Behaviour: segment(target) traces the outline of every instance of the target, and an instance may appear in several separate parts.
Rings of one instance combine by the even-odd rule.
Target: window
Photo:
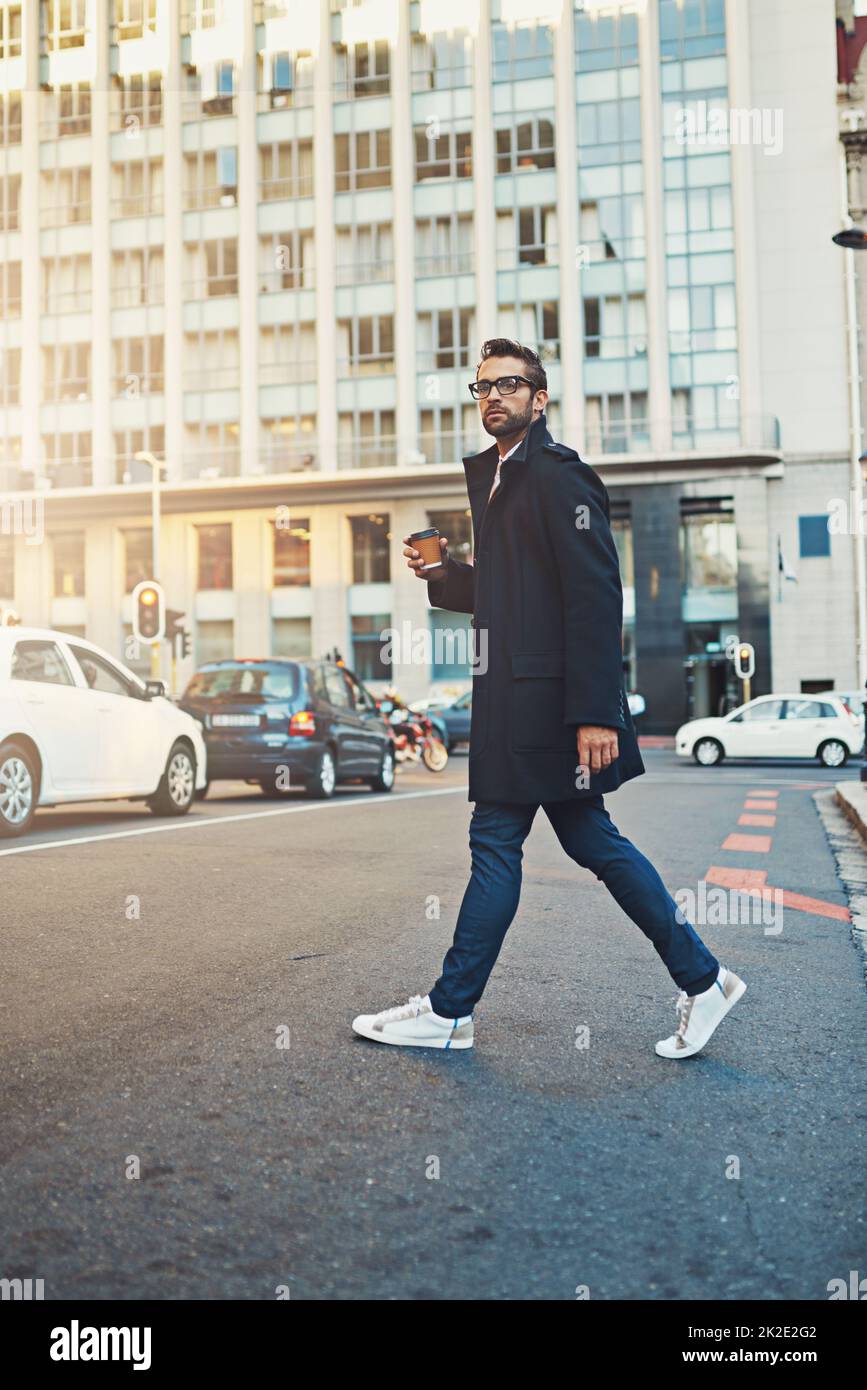
[[[327,699],[334,708],[349,709],[351,705],[349,688],[344,676],[343,668],[329,665],[324,668],[324,676]]]
[[[372,514],[362,517],[351,517],[353,584],[390,582],[390,549],[389,516],[385,514]]]
[[[123,530],[125,581],[124,594],[130,594],[138,583],[151,578],[153,565],[152,533],[150,529]]]
[[[365,284],[392,280],[393,276],[393,244],[392,227],[390,223],[370,223],[338,227],[336,234],[336,284],[341,285]]]
[[[335,187],[337,192],[386,187],[391,187],[391,130],[379,130],[339,134],[335,135]]]
[[[212,391],[227,387],[237,388],[240,371],[240,348],[238,328],[228,328],[209,330],[199,327],[196,331],[184,333],[183,380],[184,387],[189,390]]]
[[[448,406],[424,408],[419,411],[419,423],[418,446],[426,463],[455,462],[460,460],[465,453],[472,453],[477,451],[480,428],[478,406],[470,402],[460,407]]]
[[[389,91],[389,44],[387,39],[376,39],[347,45],[340,43],[334,45],[334,90],[336,100],[349,99],[375,95],[387,95]]]
[[[200,210],[213,207],[230,207],[236,205],[238,176],[237,163],[237,146],[223,146],[212,150],[200,150],[184,155],[184,207],[188,210]]]
[[[137,131],[148,126],[158,126],[162,123],[163,73],[159,70],[153,70],[145,73],[112,74],[111,105],[111,127],[113,131]]]
[[[12,656],[10,674],[12,679],[54,684],[64,686],[74,686],[74,681],[65,658],[60,649],[54,642],[43,640],[23,640],[16,643]]]
[[[774,699],[754,703],[745,707],[731,722],[756,722],[772,720],[779,720],[782,716],[783,700]]]
[[[502,270],[513,269],[520,265],[556,265],[558,261],[557,236],[557,210],[554,206],[519,207],[498,211],[496,217],[497,257],[497,268]]]
[[[808,700],[787,700],[786,719],[803,719],[836,718],[836,711],[830,703]]]
[[[394,350],[393,319],[391,315],[368,316],[347,320],[338,320],[338,374],[342,376],[391,374],[394,370]]]
[[[21,347],[8,347],[0,355],[0,404],[8,406],[20,404],[21,354]],[[2,268],[0,268],[0,279],[2,279]]]
[[[271,621],[271,655],[300,660],[312,656],[312,644],[311,621],[309,617],[299,617],[295,618],[276,618]]]
[[[222,590],[231,589],[233,585],[232,542],[232,527],[231,523],[210,526],[202,525],[196,527],[198,538],[198,570],[197,587],[201,590]]]
[[[90,431],[45,434],[41,436],[46,476],[51,479],[52,486],[59,488],[89,486],[92,480],[92,437]]]
[[[471,273],[474,265],[473,226],[472,215],[453,212],[445,214],[416,220],[416,272],[418,276],[449,275]]]
[[[91,344],[87,342],[51,344],[42,348],[43,375],[42,384],[42,394],[44,402],[78,401],[87,399],[90,395],[90,374]]]
[[[462,86],[471,86],[473,79],[473,63],[472,38],[467,30],[440,31],[429,34],[413,34],[411,42],[412,70],[412,91],[421,91],[450,89]]]
[[[396,464],[395,410],[384,408],[375,410],[360,410],[340,412],[338,416],[338,444],[337,459],[339,468],[387,467]]]
[[[0,534],[0,596],[8,598],[13,597],[15,591],[14,582],[15,571],[14,558],[14,536]]]
[[[112,353],[114,373],[113,386],[115,395],[122,395],[129,399],[137,399],[146,394],[162,393],[164,386],[163,359],[163,335],[154,335],[148,338],[118,339],[112,340]]]
[[[550,169],[555,167],[555,141],[553,115],[522,120],[516,124],[496,128],[496,173],[505,174],[526,169]]]
[[[737,538],[734,514],[719,512],[699,512],[681,517],[681,576],[684,589],[737,588]]]
[[[197,243],[185,244],[186,286],[189,298],[202,299],[238,295],[237,241],[234,237]]]
[[[115,218],[139,217],[163,212],[163,162],[161,158],[128,160],[111,165],[111,216]]]
[[[828,525],[829,519],[828,515],[806,515],[799,517],[799,552],[801,558],[830,557],[830,533]]]
[[[432,313],[420,313],[417,317],[418,370],[427,371],[469,366],[470,356],[470,343],[475,337],[474,328],[475,310],[469,309],[441,309]]]
[[[446,130],[429,125],[415,128],[415,178],[417,182],[433,179],[463,179],[472,177],[472,130],[459,132],[452,129]]]
[[[43,313],[58,314],[88,311],[91,307],[92,259],[88,252],[64,256],[43,258],[41,279],[42,293],[42,309]]]
[[[311,139],[300,139],[259,146],[260,193],[262,201],[280,200],[312,196],[314,192],[314,176],[313,143]]]
[[[20,221],[21,174],[7,174],[0,179],[0,228],[7,231],[15,231],[19,229]]]
[[[198,622],[196,626],[196,665],[202,665],[211,662],[229,659],[234,656],[234,625],[232,620],[208,620]]]
[[[259,110],[277,110],[292,107],[308,106],[313,103],[314,85],[314,59],[310,50],[266,52],[258,53],[258,70]],[[285,12],[280,18],[286,19]]]
[[[520,24],[510,25],[498,21],[492,23],[493,65],[493,83],[549,76],[553,75],[553,30],[548,24]]]
[[[129,683],[119,670],[101,656],[87,649],[70,644],[70,649],[78,662],[89,688],[94,691],[126,697],[133,697],[133,691]]]
[[[472,542],[472,526],[470,509],[450,511],[428,510],[428,524],[438,529],[440,535],[447,538],[450,555],[465,562],[470,562],[473,553]]]
[[[312,322],[295,322],[291,321],[260,327],[260,384],[265,385],[297,384],[314,381],[316,377],[316,325]],[[234,379],[237,379],[237,365]]]
[[[55,535],[53,539],[54,597],[80,597],[85,595],[85,533],[66,533]]]
[[[351,635],[353,654],[353,669],[362,680],[377,680],[388,679],[391,673],[391,664],[383,659],[384,639],[382,635],[391,625],[391,616],[387,614],[353,616],[351,621],[352,629]]]
[[[535,349],[543,362],[559,360],[559,302],[555,300],[519,305],[499,305],[500,321],[498,327],[503,335],[530,345]]]
[[[146,304],[156,305],[164,302],[164,264],[162,247],[140,247],[111,252],[111,307],[129,307]]]
[[[0,60],[21,56],[22,50],[22,0],[7,0],[0,9]]]
[[[297,519],[292,518],[289,525],[283,526],[273,523],[273,587],[309,586],[311,582],[310,571],[310,528],[309,518]]]
[[[42,227],[58,227],[91,222],[91,171],[89,166],[78,168],[65,168],[57,167],[42,172],[40,206]]]

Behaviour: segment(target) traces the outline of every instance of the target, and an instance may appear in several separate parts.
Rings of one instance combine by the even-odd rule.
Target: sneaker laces
[[[422,996],[415,995],[405,1004],[382,1011],[376,1016],[378,1020],[387,1021],[395,1021],[419,1015],[422,1010],[424,1000]]]
[[[694,998],[687,995],[686,991],[682,990],[678,993],[676,1000],[676,1008],[678,1019],[678,1023],[676,1031],[676,1035],[684,1039],[692,1010],[692,1006],[694,1002]]]

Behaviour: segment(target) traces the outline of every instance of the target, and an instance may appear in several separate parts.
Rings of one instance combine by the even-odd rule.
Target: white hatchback
[[[694,720],[680,727],[675,736],[676,753],[681,756],[691,756],[702,766],[716,766],[727,756],[741,758],[817,758],[825,766],[835,768],[843,766],[849,756],[860,752],[864,742],[864,721],[852,715],[840,699],[830,694],[817,696],[797,694],[760,696],[722,717]]]
[[[144,799],[156,815],[185,815],[207,778],[205,746],[198,723],[100,648],[83,639],[56,631],[19,627],[0,627],[0,837],[19,836],[29,829],[37,808],[75,802],[127,799]]]

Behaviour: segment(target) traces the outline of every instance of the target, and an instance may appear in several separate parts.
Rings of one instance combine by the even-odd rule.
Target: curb
[[[867,844],[867,784],[859,782],[842,782],[835,784],[835,799],[838,805],[860,835],[863,841]]]

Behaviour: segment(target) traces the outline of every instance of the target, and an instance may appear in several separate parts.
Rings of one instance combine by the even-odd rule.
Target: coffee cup
[[[408,541],[410,547],[418,551],[422,559],[421,571],[439,567],[444,563],[440,543],[440,533],[436,527],[431,527],[410,535]]]

